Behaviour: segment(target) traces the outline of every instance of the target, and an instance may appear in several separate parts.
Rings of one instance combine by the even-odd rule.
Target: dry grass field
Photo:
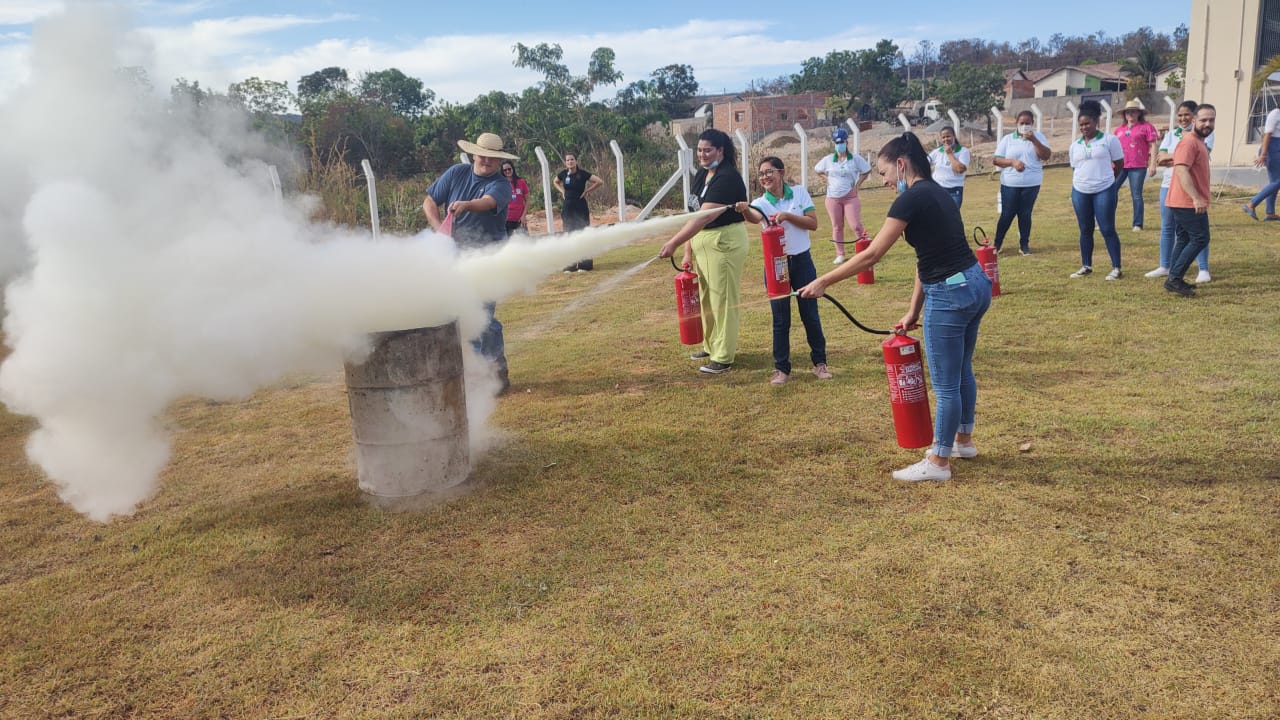
[[[1003,295],[994,301],[978,345],[978,459],[959,462],[949,483],[906,485],[888,475],[919,456],[895,446],[878,343],[822,304],[835,381],[821,383],[805,372],[807,351],[796,322],[793,382],[772,388],[769,314],[760,285],[758,249],[749,262],[741,355],[731,374],[702,376],[677,341],[669,265],[654,264],[568,318],[549,324],[558,309],[656,253],[657,244],[632,246],[597,258],[597,272],[549,277],[535,294],[501,304],[514,385],[492,419],[503,440],[474,470],[471,493],[425,512],[390,514],[363,505],[356,490],[350,429],[338,358],[333,376],[292,378],[238,403],[180,402],[168,412],[175,450],[159,493],[131,517],[100,526],[70,511],[22,454],[31,420],[0,414],[0,718],[888,718],[936,719],[1277,718],[1280,709],[1280,224],[1252,222],[1225,196],[1212,209],[1214,279],[1195,300],[1178,299],[1141,274],[1156,265],[1156,218],[1141,235],[1123,230],[1126,278],[1068,280],[1079,263],[1067,170],[1054,169],[1040,197],[1031,256],[1002,256]],[[881,264],[875,286],[837,285],[830,291],[868,325],[886,327],[900,317],[910,292],[913,253],[901,242]],[[964,215],[994,234],[995,181],[970,178]],[[878,228],[891,193],[867,191],[865,218]],[[821,211],[816,260],[830,268],[829,225]]]

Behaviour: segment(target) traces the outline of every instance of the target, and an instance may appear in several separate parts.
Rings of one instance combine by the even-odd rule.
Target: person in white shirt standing
[[[1270,110],[1265,119],[1261,145],[1258,156],[1253,163],[1257,167],[1267,167],[1269,183],[1243,207],[1244,212],[1255,220],[1259,219],[1256,213],[1256,207],[1265,202],[1266,215],[1264,220],[1271,221],[1280,220],[1275,211],[1277,193],[1280,189],[1280,108]]]
[[[862,221],[859,188],[871,171],[870,163],[860,156],[849,152],[847,143],[848,131],[841,127],[833,129],[832,138],[835,146],[833,155],[823,157],[814,168],[815,173],[825,177],[828,184],[825,204],[832,226],[832,238],[838,252],[832,264],[839,264],[846,259],[844,233],[846,221],[850,226],[859,240],[868,235]]]
[[[1123,170],[1124,151],[1118,138],[1099,129],[1102,107],[1097,101],[1083,101],[1079,110],[1078,126],[1081,136],[1070,145],[1070,163],[1073,169],[1071,197],[1080,232],[1081,268],[1070,275],[1073,279],[1091,275],[1095,226],[1103,236],[1112,265],[1112,271],[1105,277],[1108,281],[1122,278],[1120,241],[1115,226],[1117,191],[1116,179]]]
[[[812,200],[804,188],[797,185],[787,185],[784,176],[784,164],[779,158],[771,156],[762,159],[758,176],[765,193],[750,204],[744,201],[736,203],[735,208],[747,221],[764,223],[767,216],[782,226],[785,232],[783,243],[788,259],[788,273],[792,288],[804,287],[816,279],[816,270],[811,256],[809,232],[817,229],[818,223]],[[773,353],[775,370],[770,379],[772,385],[781,385],[787,382],[791,373],[790,351],[791,297],[776,298],[770,301],[773,323]],[[833,376],[826,363],[826,340],[822,329],[816,298],[797,298],[796,303],[805,331],[815,376],[821,380],[830,380]]]
[[[939,135],[940,145],[929,154],[929,160],[933,168],[932,179],[950,195],[958,207],[962,207],[965,174],[971,161],[970,151],[959,144],[954,129],[948,126],[942,128]]]
[[[1015,216],[1018,221],[1020,251],[1022,255],[1030,254],[1029,242],[1032,223],[1032,213],[1043,179],[1043,163],[1052,155],[1045,136],[1034,129],[1034,116],[1028,109],[1017,113],[1017,130],[1003,138],[998,143],[993,162],[998,167],[1002,168],[1000,193],[1001,203],[1001,214],[997,225],[994,243],[997,253],[1001,250],[1005,236]]]

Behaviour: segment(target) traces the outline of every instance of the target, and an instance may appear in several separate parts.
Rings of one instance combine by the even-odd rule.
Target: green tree
[[[422,81],[408,76],[398,69],[391,68],[364,74],[359,82],[359,95],[364,99],[387,108],[407,118],[416,119],[429,111],[436,97],[432,90],[425,88]]]
[[[1145,87],[1155,87],[1155,76],[1169,64],[1168,55],[1159,51],[1150,44],[1143,44],[1136,52],[1134,57],[1125,60],[1120,64],[1121,71],[1133,78],[1140,78],[1144,81]]]
[[[266,80],[254,76],[230,85],[228,89],[229,97],[244,106],[246,110],[254,114],[273,115],[284,114],[297,101],[288,88],[287,82]]]
[[[874,113],[881,114],[898,103],[905,91],[904,80],[896,72],[898,48],[891,40],[882,39],[872,48],[855,51],[831,51],[826,57],[812,57],[804,61],[800,73],[792,76],[791,92],[825,91],[848,99],[847,105],[853,109],[866,104]]]
[[[346,69],[332,66],[303,76],[299,80],[297,86],[297,96],[304,115],[320,111],[325,104],[349,97],[351,93],[351,82]]]
[[[992,106],[1003,109],[1004,69],[997,65],[974,65],[966,63],[960,63],[951,67],[948,78],[936,87],[938,98],[949,108],[954,110],[962,118],[987,117],[988,132],[991,132],[991,120],[989,110]]]

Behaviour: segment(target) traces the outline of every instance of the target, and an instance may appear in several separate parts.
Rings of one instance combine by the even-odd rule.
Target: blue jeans
[[[1198,213],[1193,209],[1171,208],[1174,215],[1176,240],[1172,253],[1169,278],[1182,279],[1195,256],[1208,246],[1210,239],[1209,232],[1208,213]]]
[[[1143,189],[1148,170],[1144,168],[1124,168],[1116,179],[1113,189],[1118,194],[1120,188],[1127,180],[1132,200],[1133,214],[1133,226],[1144,227],[1144,208]]]
[[[951,197],[955,202],[958,208],[962,206],[963,198],[963,186],[950,188],[943,188]]]
[[[1103,237],[1113,268],[1121,268],[1120,241],[1115,228],[1115,217],[1117,197],[1116,186],[1091,194],[1082,193],[1073,188],[1071,197],[1080,232],[1080,243],[1082,266],[1092,267],[1095,225]]]
[[[490,361],[496,364],[500,372],[505,372],[507,368],[507,360],[505,356],[505,349],[502,324],[495,319],[496,303],[484,303],[484,308],[487,314],[489,322],[483,331],[472,343],[477,352]]]
[[[1162,187],[1159,196],[1161,219],[1159,250],[1159,266],[1166,269],[1171,266],[1172,258],[1172,252],[1175,236],[1175,222],[1172,209],[1165,204],[1169,188]],[[1209,252],[1207,245],[1197,256],[1198,269],[1207,272],[1209,268],[1208,258]]]
[[[933,453],[940,457],[951,457],[953,450],[954,438],[957,432],[972,433],[975,423],[977,388],[972,362],[980,323],[991,302],[991,283],[978,262],[953,277],[960,282],[943,281],[924,285],[923,323],[926,358],[936,401],[935,428]]]
[[[1255,207],[1264,201],[1267,215],[1274,215],[1277,193],[1280,189],[1280,138],[1273,137],[1269,142],[1266,163],[1269,181],[1267,185],[1263,187],[1259,193],[1252,198],[1250,205]]]
[[[792,369],[790,358],[791,296],[770,301],[773,325],[773,339],[772,348],[775,368],[790,375]],[[811,362],[815,365],[826,363],[826,343],[819,316],[817,298],[795,298],[810,349]],[[810,251],[806,251],[788,257],[789,276],[792,288],[801,288],[815,280],[817,275]]]
[[[1002,247],[1005,236],[1016,216],[1018,223],[1020,248],[1025,251],[1029,250],[1029,241],[1032,223],[1032,212],[1041,186],[1021,187],[1010,187],[1002,184],[1000,189],[1001,203],[1001,214],[997,225],[994,246],[998,250]]]

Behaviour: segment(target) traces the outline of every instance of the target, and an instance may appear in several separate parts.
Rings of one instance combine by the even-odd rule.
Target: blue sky
[[[753,79],[795,72],[803,59],[835,49],[860,49],[886,36],[910,52],[925,38],[937,45],[948,40],[969,37],[1016,42],[1034,36],[1045,42],[1052,33],[1120,35],[1145,25],[1164,33],[1189,20],[1190,2],[1075,0],[1068,4],[1037,2],[976,4],[944,1],[811,3],[749,2],[698,3],[645,0],[640,2],[474,3],[387,0],[286,2],[267,0],[128,0],[134,27],[155,46],[147,61],[156,84],[166,88],[179,75],[217,89],[252,75],[295,84],[299,76],[330,65],[344,66],[353,73],[395,67],[421,79],[444,99],[462,103],[492,89],[516,91],[539,80],[534,74],[511,67],[512,44],[561,43],[571,69],[581,73],[593,48],[613,47],[625,82],[643,78],[653,69],[671,63],[691,64],[704,92],[740,89]],[[0,0],[0,98],[26,77],[33,22],[68,5],[61,0]]]

